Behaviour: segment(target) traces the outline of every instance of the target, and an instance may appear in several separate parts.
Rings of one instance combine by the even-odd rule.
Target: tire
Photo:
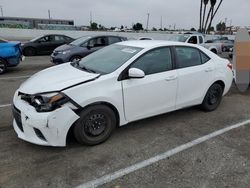
[[[81,144],[90,145],[90,146],[99,144],[107,140],[111,135],[116,126],[117,119],[116,118],[114,111],[108,107],[104,105],[96,105],[88,108],[82,111],[80,115],[80,119],[76,122],[74,129],[74,135],[77,141]]]
[[[70,58],[70,62],[80,61],[82,58],[81,56],[73,56]]]
[[[36,51],[35,48],[31,47],[26,47],[23,51],[25,52],[23,52],[25,56],[32,56],[36,55]]]
[[[217,54],[217,50],[213,49],[210,51],[214,53]]]
[[[6,72],[7,68],[7,63],[4,59],[0,58],[0,74],[4,74]]]
[[[223,89],[221,85],[216,83],[214,84],[209,88],[201,105],[201,106],[203,110],[208,112],[213,111],[220,105],[222,98],[223,93]]]

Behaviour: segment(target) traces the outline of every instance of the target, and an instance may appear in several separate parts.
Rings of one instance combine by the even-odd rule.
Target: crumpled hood
[[[86,72],[78,69],[74,67],[69,63],[68,63],[60,65],[56,66],[46,69],[35,74],[27,80],[20,86],[19,91],[26,94],[31,94],[42,93],[47,92],[60,91],[66,88],[80,83],[89,81],[98,77],[100,75]]]

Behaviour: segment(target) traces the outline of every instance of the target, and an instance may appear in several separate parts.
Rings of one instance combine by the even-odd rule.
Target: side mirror
[[[137,68],[130,68],[128,72],[129,79],[130,78],[144,78],[145,76],[145,75],[144,71],[141,70]]]

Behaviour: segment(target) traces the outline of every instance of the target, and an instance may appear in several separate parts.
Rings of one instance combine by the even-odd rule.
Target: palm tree
[[[214,8],[216,4],[217,0],[210,0],[211,7],[210,8],[209,12],[207,16],[207,18],[204,29],[205,33],[210,29],[212,23],[214,11]],[[208,26],[207,28],[207,26],[209,19],[210,17],[210,22]]]
[[[221,5],[223,1],[224,0],[220,0],[220,1],[215,11],[211,16],[211,19],[209,25],[209,29],[211,27],[212,23],[213,20]],[[216,1],[215,2],[213,9],[215,7]],[[214,9],[213,10],[214,12]]]
[[[204,24],[206,12],[206,10],[209,0],[203,0],[204,6],[203,14],[202,23],[202,32],[204,32]]]
[[[203,0],[201,0],[200,7],[200,20],[199,27],[199,31],[202,32],[202,12],[203,4]]]

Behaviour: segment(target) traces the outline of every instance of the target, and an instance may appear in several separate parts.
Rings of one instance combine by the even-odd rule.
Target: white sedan
[[[35,144],[50,146],[66,146],[67,135],[71,129],[77,139],[81,144],[94,145],[99,144],[108,139],[115,127],[124,125],[130,122],[191,106],[199,105],[206,111],[214,111],[219,105],[222,98],[230,89],[233,77],[232,66],[227,59],[223,59],[206,49],[196,45],[175,42],[161,41],[126,41],[102,49],[84,58],[79,62],[69,63],[46,69],[34,75],[20,86],[16,92],[13,101],[14,128],[19,138]]]

